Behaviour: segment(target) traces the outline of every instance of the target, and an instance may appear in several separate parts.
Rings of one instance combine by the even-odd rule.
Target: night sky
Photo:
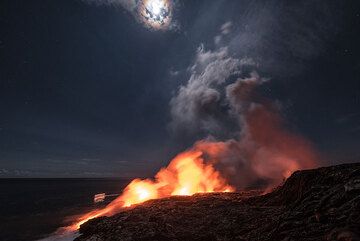
[[[2,0],[0,7],[0,177],[125,177],[150,176],[179,152],[191,146],[195,141],[207,136],[203,133],[185,133],[172,129],[171,100],[176,96],[180,87],[186,85],[191,75],[191,68],[199,48],[215,52],[225,46],[235,58],[252,60],[258,73],[269,79],[259,90],[264,96],[278,102],[290,128],[310,140],[323,156],[326,164],[360,161],[360,1],[290,1],[220,0],[174,1],[172,25],[168,28],[159,30],[147,27],[130,11],[121,4],[124,0],[113,1],[91,0],[87,1],[73,0],[60,1],[42,0],[22,1]]]

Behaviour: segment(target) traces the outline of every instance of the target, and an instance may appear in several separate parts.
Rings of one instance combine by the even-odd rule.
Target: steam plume
[[[265,182],[272,186],[277,184],[293,172],[299,169],[312,168],[315,164],[317,157],[310,143],[300,135],[290,132],[284,127],[286,124],[281,115],[279,105],[274,101],[260,96],[257,92],[257,88],[269,80],[260,77],[255,71],[248,71],[255,68],[256,64],[248,59],[239,59],[229,55],[229,48],[223,47],[213,51],[204,51],[204,47],[199,47],[193,66],[190,69],[191,75],[186,85],[181,86],[177,94],[170,102],[172,118],[170,126],[175,133],[202,136],[203,140],[196,142],[193,148],[202,152],[208,161],[215,165],[223,176],[239,189]]]

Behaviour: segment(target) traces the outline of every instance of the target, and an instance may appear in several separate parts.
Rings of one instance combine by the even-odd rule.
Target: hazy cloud
[[[220,31],[221,29],[221,34],[226,35],[230,33],[231,31],[232,23],[233,22],[229,21],[225,23],[221,26]]]
[[[250,59],[238,59],[229,55],[228,48],[224,47],[211,51],[206,51],[203,46],[200,46],[197,51],[193,65],[189,69],[191,74],[189,79],[186,84],[180,87],[177,95],[173,97],[170,103],[171,109],[172,121],[170,125],[171,129],[176,132],[186,131],[190,134],[206,133],[217,136],[227,132],[224,128],[224,122],[230,122],[226,109],[225,91],[224,86],[238,77],[242,74],[244,66],[248,66],[254,64]]]
[[[230,34],[230,33],[232,29],[232,25],[233,25],[231,21],[229,21],[227,22],[222,25],[221,24],[220,30],[220,34],[214,37],[214,42],[216,45],[220,45],[223,40],[223,36]]]
[[[341,1],[322,1],[316,0],[311,2],[297,1],[284,4],[281,2],[271,2],[261,3],[256,1],[252,2],[245,13],[238,16],[236,24],[237,28],[230,41],[229,48],[240,56],[250,56],[262,65],[262,71],[270,72],[273,75],[289,76],[300,72],[307,65],[308,61],[316,57],[324,51],[330,38],[338,32],[341,14],[339,10],[342,4]]]

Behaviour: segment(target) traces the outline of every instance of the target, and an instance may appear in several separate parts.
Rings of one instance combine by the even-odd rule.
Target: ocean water
[[[60,227],[69,225],[77,216],[105,205],[113,199],[106,199],[106,202],[98,204],[93,204],[93,196],[98,193],[104,193],[111,194],[120,193],[130,180],[120,179],[0,179],[0,241],[27,241],[36,240],[47,237],[54,232]]]

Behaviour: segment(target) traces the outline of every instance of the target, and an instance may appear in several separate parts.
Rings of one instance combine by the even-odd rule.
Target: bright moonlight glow
[[[143,0],[141,6],[140,4],[139,12],[143,22],[148,26],[151,28],[158,29],[164,29],[169,26],[169,24],[171,20],[171,10],[172,4],[171,0]]]
[[[150,2],[150,6],[149,8],[154,15],[159,15],[161,11],[161,10],[164,6],[163,2],[160,0],[153,0],[151,1]]]

